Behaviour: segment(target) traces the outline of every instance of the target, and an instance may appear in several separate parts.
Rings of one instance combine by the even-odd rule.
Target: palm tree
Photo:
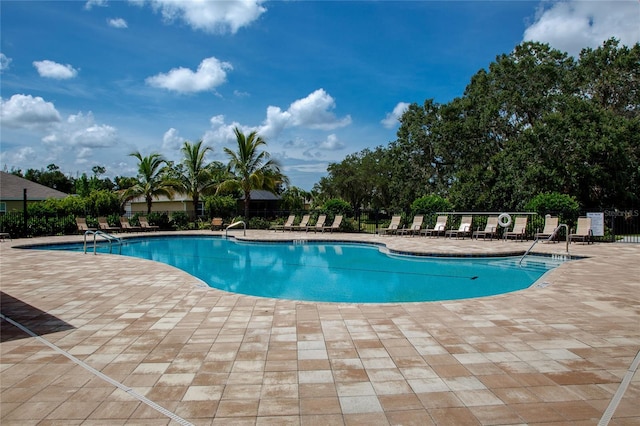
[[[162,195],[166,196],[170,199],[173,199],[175,183],[170,180],[165,173],[165,167],[168,163],[161,154],[153,153],[144,157],[137,151],[129,155],[139,159],[138,170],[137,183],[122,192],[122,197],[125,202],[138,197],[144,196],[147,206],[147,215],[151,212],[153,198],[156,198]]]
[[[228,171],[232,174],[232,178],[221,183],[218,190],[241,190],[244,195],[244,217],[248,220],[251,193],[252,189],[265,189],[274,192],[278,184],[288,181],[287,177],[282,174],[279,163],[271,158],[268,152],[258,149],[267,142],[254,131],[245,136],[236,126],[234,130],[237,141],[237,152],[225,147],[224,151],[229,157]]]
[[[218,172],[223,166],[216,162],[205,164],[205,159],[207,152],[214,150],[209,146],[202,146],[203,141],[201,140],[193,144],[188,141],[185,141],[181,150],[184,155],[183,164],[185,168],[184,172],[180,175],[180,186],[183,191],[192,198],[194,212],[196,212],[201,196],[214,191],[219,179]]]

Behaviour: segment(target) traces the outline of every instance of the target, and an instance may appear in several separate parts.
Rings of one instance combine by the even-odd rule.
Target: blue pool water
[[[353,243],[307,242],[303,244],[243,242],[216,237],[198,237],[163,237],[126,239],[121,247],[114,245],[111,252],[162,262],[179,268],[200,279],[212,287],[231,292],[257,296],[313,301],[375,303],[430,301],[470,298],[506,293],[529,287],[548,270],[559,264],[551,258],[530,256],[518,267],[518,258],[443,258],[392,254],[379,246]],[[83,251],[82,243],[61,245],[41,246],[36,248]],[[99,244],[98,252],[109,252],[108,244]]]

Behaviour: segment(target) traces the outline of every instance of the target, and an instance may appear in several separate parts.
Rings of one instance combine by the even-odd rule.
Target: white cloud
[[[106,7],[107,5],[107,0],[88,0],[85,4],[84,8],[87,10],[91,10],[94,6],[101,7]]]
[[[128,25],[126,21],[122,18],[110,18],[112,19],[107,19],[107,22],[109,26],[116,28],[128,28]]]
[[[120,149],[120,140],[117,129],[111,125],[97,123],[92,112],[73,114],[64,119],[53,104],[39,97],[21,94],[15,94],[8,100],[0,99],[0,122],[7,133],[18,130],[10,139],[16,140],[16,146],[2,151],[2,160],[20,168],[36,167],[53,162],[66,164],[68,168],[71,162],[82,164],[103,160],[102,153]],[[97,158],[96,154],[99,149],[101,157]]]
[[[178,130],[174,128],[170,128],[170,129],[166,131],[163,137],[162,151],[176,151],[180,149],[182,144],[183,140],[179,135]]]
[[[206,131],[202,138],[205,145],[222,147],[225,146],[234,146],[236,139],[234,130],[237,126],[243,133],[249,133],[257,129],[243,126],[237,122],[233,122],[229,124],[225,123],[225,117],[222,115],[215,115],[210,120],[210,129]],[[219,152],[222,150],[217,150],[215,151]]]
[[[558,2],[547,3],[543,2],[542,7],[538,12],[534,23],[526,29],[523,37],[524,41],[537,41],[547,43],[555,48],[568,53],[573,56],[577,56],[583,48],[595,48],[601,45],[605,40],[614,37],[620,40],[622,44],[630,46],[640,41],[640,3],[636,1],[585,1],[571,0]]]
[[[325,150],[333,151],[342,149],[346,146],[341,142],[340,142],[335,134],[332,134],[328,135],[326,140],[318,144],[318,149]]]
[[[394,108],[392,112],[386,114],[385,118],[381,122],[385,128],[391,129],[397,125],[402,114],[406,111],[410,104],[403,102],[399,102]]]
[[[263,0],[243,0],[207,1],[161,0],[147,0],[153,9],[160,12],[165,20],[170,22],[179,19],[185,22],[194,29],[212,33],[221,33],[228,32],[235,33],[241,28],[247,26],[260,17],[267,10],[262,6]]]
[[[3,126],[14,128],[30,128],[34,127],[47,126],[53,123],[59,122],[61,118],[59,113],[51,102],[46,102],[42,97],[34,97],[30,95],[16,94],[6,101],[0,98],[0,120]]]
[[[10,62],[11,64],[12,59],[7,57],[5,54],[1,53],[0,54],[0,72],[6,70],[4,69],[8,69]]]
[[[352,118],[348,115],[340,119],[336,117],[332,111],[335,107],[335,102],[333,98],[322,89],[318,89],[304,98],[294,101],[286,111],[282,111],[280,107],[270,105],[267,109],[267,116],[263,124],[259,129],[259,133],[265,137],[276,137],[285,127],[300,127],[324,130],[331,130],[349,125]]]
[[[61,122],[49,130],[48,134],[41,139],[43,143],[52,149],[56,147],[61,148],[70,147],[76,149],[76,157],[82,151],[85,158],[87,151],[82,148],[92,149],[97,148],[108,148],[114,146],[118,141],[117,131],[114,127],[103,124],[96,124],[92,112],[86,114],[80,113],[68,117],[66,121]]]
[[[36,155],[36,151],[31,147],[22,147],[15,152],[12,158],[13,162],[20,163],[30,160]]]
[[[60,64],[53,61],[47,60],[41,61],[34,61],[33,64],[36,69],[41,77],[51,78],[56,79],[69,79],[74,77],[77,75],[78,71],[68,64],[66,65]]]
[[[222,62],[214,57],[203,59],[196,72],[186,68],[181,67],[172,69],[167,74],[160,74],[146,79],[146,83],[152,86],[174,91],[181,93],[192,93],[210,90],[226,82],[227,71],[234,69],[229,62]]]
[[[317,129],[328,130],[348,126],[351,122],[351,117],[348,115],[341,119],[337,119],[335,115],[331,112],[335,107],[335,101],[331,96],[322,89],[318,89],[305,98],[296,101],[291,104],[288,110],[291,115],[293,125]]]

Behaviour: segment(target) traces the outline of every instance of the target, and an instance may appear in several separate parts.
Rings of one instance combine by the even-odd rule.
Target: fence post
[[[27,237],[28,227],[28,222],[27,201],[27,189],[23,187],[23,232],[25,237]]]

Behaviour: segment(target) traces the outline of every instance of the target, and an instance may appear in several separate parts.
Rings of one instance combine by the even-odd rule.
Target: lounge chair
[[[513,229],[511,231],[507,231],[504,235],[505,239],[514,238],[514,240],[520,239],[523,242],[526,235],[526,229],[528,218],[525,216],[520,216],[515,218]]]
[[[161,227],[153,225],[150,225],[146,217],[142,216],[139,216],[138,220],[143,231],[156,231]]]
[[[437,236],[441,234],[445,235],[447,223],[448,216],[444,215],[441,215],[437,217],[435,226],[432,228],[428,228],[421,230],[421,234],[427,236]]]
[[[588,244],[592,242],[592,238],[593,234],[591,227],[591,218],[587,217],[579,217],[578,220],[576,229],[574,233],[569,233],[569,241],[572,242],[575,240],[580,240]]]
[[[466,236],[471,236],[472,224],[472,216],[462,216],[459,228],[456,230],[452,230],[446,231],[445,236],[451,237],[455,236],[456,238],[460,237],[464,238]]]
[[[492,240],[494,237],[498,237],[497,231],[498,225],[498,216],[489,216],[484,230],[479,229],[473,232],[472,238],[473,236],[477,239],[482,236],[485,241],[488,235]]]
[[[550,239],[555,233],[558,226],[558,221],[559,221],[558,217],[547,216],[545,219],[545,223],[544,227],[542,231],[535,234],[535,239]]]
[[[223,219],[219,217],[213,217],[211,223],[211,230],[222,230],[223,224]]]
[[[287,219],[284,224],[280,225],[274,225],[273,227],[274,231],[281,230],[283,231],[287,229],[291,229],[295,220],[296,215],[290,215]]]
[[[307,231],[309,230],[313,230],[314,232],[321,231],[325,225],[326,219],[326,215],[323,215],[323,214],[318,216],[317,220],[314,226],[311,226],[307,227]]]
[[[121,228],[110,226],[106,217],[98,217],[98,222],[100,231],[111,232],[119,232]]]
[[[86,218],[78,217],[76,217],[76,221],[78,233],[82,234],[88,231],[95,231],[98,229],[90,227],[87,225]]]
[[[401,220],[401,216],[397,215],[399,216],[393,216],[389,225],[387,228],[382,228],[378,229],[378,234],[382,234],[389,235],[397,233]]]
[[[424,219],[424,215],[416,215],[413,219],[412,225],[408,228],[403,229],[399,231],[398,230],[398,234],[405,235],[419,235],[421,230]]]
[[[140,231],[141,229],[140,227],[131,225],[128,219],[129,218],[122,216],[124,217],[120,217],[120,219],[121,229],[126,232],[131,232]]]
[[[291,227],[291,230],[299,231],[303,230],[307,231],[308,227],[308,223],[310,219],[310,214],[309,216],[308,214],[303,216],[299,224]]]
[[[342,219],[343,221],[343,216],[341,215],[336,215],[333,222],[331,226],[324,226],[322,229],[322,233],[326,230],[330,232],[337,231],[338,231],[341,225]]]

